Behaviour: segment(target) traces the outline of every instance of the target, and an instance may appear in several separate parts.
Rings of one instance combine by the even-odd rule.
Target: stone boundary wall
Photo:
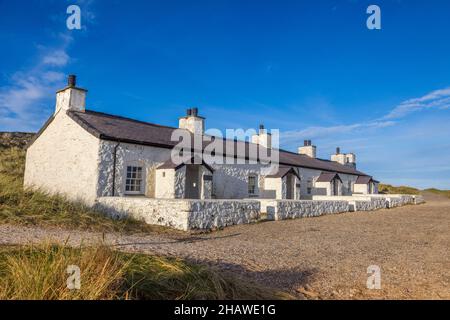
[[[420,204],[425,203],[425,200],[422,195],[415,195],[414,198],[414,203],[416,204]]]
[[[357,211],[373,211],[381,209],[386,209],[387,207],[387,202],[385,198],[374,198],[376,199],[372,199],[369,201],[355,201],[354,204],[354,210]]]
[[[260,205],[259,201],[242,200],[197,200],[175,199],[154,199],[142,197],[101,197],[97,199],[96,208],[101,211],[115,218],[131,217],[149,224],[160,225],[186,231],[196,229],[207,230],[224,227],[236,224],[252,223],[258,221],[260,217]]]
[[[386,199],[383,197],[379,197],[375,198],[367,195],[360,195],[356,196],[313,196],[313,200],[330,201],[348,201],[350,207],[349,210],[353,212],[358,211],[372,211],[380,209],[383,209],[387,207]]]
[[[305,200],[280,200],[276,202],[275,211],[273,214],[274,220],[280,220],[300,218],[307,217],[314,217],[323,215],[328,214],[333,214],[347,212],[350,210],[348,201],[327,201]]]

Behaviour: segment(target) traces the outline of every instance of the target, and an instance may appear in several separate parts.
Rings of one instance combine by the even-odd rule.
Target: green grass
[[[130,218],[117,220],[106,216],[80,203],[72,202],[67,200],[62,196],[51,196],[41,191],[24,190],[23,185],[23,178],[25,158],[25,151],[19,148],[0,148],[0,223],[7,224],[31,225],[48,226],[55,226],[73,229],[79,229],[106,232],[147,232],[151,231],[164,232],[169,230],[162,227],[148,225],[144,223]]]
[[[0,299],[7,300],[21,300],[25,299],[38,300],[64,300],[81,299],[85,300],[112,299],[222,299],[288,299],[293,297],[287,294],[271,290],[201,265],[191,264],[179,259],[137,254],[123,253],[102,245],[93,247],[73,248],[62,246],[46,244],[35,246],[13,247],[0,247]],[[79,290],[68,290],[67,285],[67,268],[70,264],[80,267],[81,277],[81,286]]]
[[[412,187],[404,186],[394,186],[386,184],[382,184],[380,183],[378,188],[379,192],[379,193],[388,194],[410,194],[415,195],[420,194],[420,190]]]

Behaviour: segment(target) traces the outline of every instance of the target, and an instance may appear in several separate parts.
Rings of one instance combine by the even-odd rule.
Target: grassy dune
[[[429,188],[431,189],[427,189],[423,191],[434,193],[440,195],[445,196],[449,198],[450,198],[450,190],[441,190],[433,188]]]
[[[25,225],[55,226],[69,228],[76,228],[87,230],[107,232],[111,231],[122,232],[143,232],[154,231],[163,232],[168,230],[162,227],[153,226],[131,219],[126,219],[116,220],[105,216],[101,213],[94,210],[80,203],[76,203],[68,201],[62,196],[51,196],[41,191],[23,190],[23,178],[25,158],[25,151],[20,148],[14,147],[12,148],[0,148],[0,223],[5,223]]]
[[[147,300],[156,299],[286,299],[291,297],[286,294],[280,293],[234,278],[201,265],[190,264],[178,259],[126,253],[115,251],[105,246],[74,248],[48,244],[43,245],[19,247],[0,247],[0,299],[54,300],[143,299]],[[80,290],[68,290],[67,285],[67,268],[70,264],[80,267]]]
[[[394,186],[387,184],[381,184],[380,182],[379,187],[379,193],[388,194],[410,194],[415,195],[420,194],[420,190],[412,187],[404,186]]]

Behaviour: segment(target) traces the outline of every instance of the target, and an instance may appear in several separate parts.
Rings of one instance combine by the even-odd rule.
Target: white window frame
[[[125,167],[124,188],[124,193],[128,195],[140,195],[145,194],[145,170],[144,166],[136,164],[127,164]],[[139,183],[140,189],[138,190],[127,190],[127,187],[134,185],[130,182],[133,181],[140,181],[140,185]],[[136,177],[133,177],[133,168],[136,168]],[[132,171],[130,172],[129,171],[130,167]],[[138,173],[140,172],[140,178],[138,174]],[[129,172],[131,175],[130,177]]]

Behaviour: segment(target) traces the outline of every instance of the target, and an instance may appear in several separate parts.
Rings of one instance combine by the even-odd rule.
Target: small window
[[[254,195],[256,194],[257,178],[256,176],[252,175],[248,177],[248,194],[250,195]]]
[[[164,172],[162,172],[162,177],[165,177],[166,175],[166,173]]]
[[[142,182],[143,178],[142,173],[142,167],[128,166],[127,167],[127,174],[126,178],[125,191],[128,193],[142,193]]]
[[[351,181],[348,181],[348,190],[350,193],[354,191],[352,190],[353,188],[352,189],[353,186]]]
[[[312,179],[308,179],[307,184],[307,194],[311,194],[312,192]]]

